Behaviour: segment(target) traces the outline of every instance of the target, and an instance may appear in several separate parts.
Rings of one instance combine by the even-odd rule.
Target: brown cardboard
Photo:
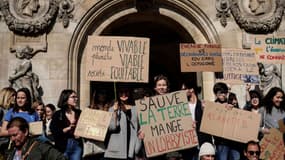
[[[261,117],[260,115],[252,112],[234,108],[230,109],[226,108],[224,104],[217,103],[208,101],[205,101],[205,106],[201,124],[200,131],[213,135],[217,136],[236,141],[245,143],[250,140],[257,140],[259,128]]]
[[[258,62],[267,63],[281,64],[285,64],[285,53],[284,36],[277,36],[273,34],[270,34],[266,35],[252,35],[253,43],[252,41],[251,49],[256,53]]]
[[[254,52],[250,50],[238,49],[224,48],[222,49],[223,65],[223,80],[225,83],[232,84],[243,84],[246,82],[244,82],[243,78],[246,75],[252,76],[256,76],[258,80],[258,81],[254,82],[255,81],[247,81],[246,83],[260,83],[259,82],[259,70],[257,65],[256,56]]]
[[[192,124],[193,124],[191,113],[189,109],[186,93],[186,91],[176,91],[168,94],[150,97],[142,99],[136,101],[136,105],[138,108],[138,112],[139,122],[142,130],[145,135],[144,142],[145,150],[148,157],[152,157],[166,153],[170,152],[184,149],[194,147],[198,145],[198,141],[197,136],[195,129]]]
[[[222,62],[221,49],[221,45],[219,44],[197,44],[183,43],[181,44],[180,45],[180,54],[181,72],[193,72],[204,71],[221,72],[223,71]]]
[[[282,133],[285,133],[285,125],[283,119],[281,119],[278,121],[279,129]]]
[[[104,141],[107,131],[108,128],[111,120],[112,114],[113,113],[104,111],[86,108],[84,109],[83,109],[79,118],[74,134],[78,136],[96,140],[100,141]]]
[[[90,36],[88,37],[86,58],[85,56],[86,64],[86,79],[92,81],[99,81],[122,82],[142,82],[146,83],[150,79],[148,78],[149,66],[149,38],[127,37],[105,36]]]
[[[32,135],[39,135],[43,134],[43,122],[41,121],[37,121],[35,122],[30,122],[29,125],[29,133]]]
[[[260,143],[261,149],[261,155],[260,157],[264,160],[283,160],[284,154],[285,152],[283,140],[283,135],[281,132],[274,128],[271,128],[269,134],[265,134]]]

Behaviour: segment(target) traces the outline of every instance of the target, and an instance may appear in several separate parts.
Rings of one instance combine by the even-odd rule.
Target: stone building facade
[[[30,83],[35,84],[34,90],[38,91],[45,103],[56,103],[62,89],[69,88],[76,90],[80,97],[80,106],[89,106],[91,91],[99,85],[108,86],[108,84],[85,81],[85,58],[87,39],[88,35],[105,35],[149,37],[151,45],[150,52],[150,82],[155,74],[162,73],[167,74],[174,83],[172,85],[173,89],[178,89],[176,78],[181,77],[179,65],[179,49],[178,44],[182,42],[189,43],[218,43],[227,48],[249,48],[251,42],[246,38],[253,34],[264,34],[285,35],[284,8],[285,0],[270,0],[261,3],[257,1],[251,4],[248,0],[31,0],[27,1],[21,0],[1,0],[0,25],[0,88],[11,85],[15,68],[24,63],[29,64],[34,78]],[[210,100],[214,99],[212,88],[216,80],[214,72],[197,72],[197,73],[184,74],[203,88],[203,97]],[[231,86],[233,91],[237,93],[240,101],[244,101],[244,85]],[[278,64],[278,69],[284,74],[284,66]],[[28,58],[18,58],[25,54]],[[17,62],[24,59],[28,62]]]

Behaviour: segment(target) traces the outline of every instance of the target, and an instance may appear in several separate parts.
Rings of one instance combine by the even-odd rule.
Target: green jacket
[[[22,156],[26,154],[32,144],[36,141],[38,143],[35,143],[30,152],[27,156],[25,160],[67,160],[67,158],[60,152],[54,148],[51,144],[40,142],[33,138],[28,138],[28,139],[22,150]],[[16,148],[12,148],[9,152],[8,150],[7,160],[13,160],[16,150]]]

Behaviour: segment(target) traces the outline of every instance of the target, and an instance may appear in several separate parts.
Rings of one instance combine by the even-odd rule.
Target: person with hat
[[[214,160],[215,158],[215,149],[213,145],[210,143],[206,142],[202,144],[200,148],[199,155],[199,160]]]

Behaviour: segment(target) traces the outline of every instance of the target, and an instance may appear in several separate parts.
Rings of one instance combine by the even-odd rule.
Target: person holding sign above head
[[[265,96],[263,100],[263,107],[260,108],[259,112],[261,115],[261,126],[260,130],[262,135],[267,134],[269,134],[269,129],[272,128],[277,128],[278,130],[279,126],[278,122],[281,118],[282,120],[285,116],[285,110],[284,91],[280,88],[278,87],[274,87],[269,90],[269,91]]]
[[[215,149],[213,145],[210,143],[206,142],[202,144],[199,151],[199,160],[214,160],[215,158]]]
[[[62,153],[55,149],[52,145],[38,141],[36,139],[29,136],[29,125],[27,121],[23,118],[19,117],[14,117],[16,118],[12,118],[9,122],[7,126],[8,133],[12,142],[12,147],[8,152],[7,160],[60,160],[64,160],[66,159]]]
[[[237,142],[225,139],[221,137],[216,137],[215,135],[214,139],[217,149],[217,159],[220,160],[239,160],[240,158],[240,148],[241,144]],[[232,104],[228,104],[228,100],[229,90],[228,85],[222,82],[219,82],[214,85],[213,90],[216,97],[215,103],[216,102],[217,103],[225,104],[225,107],[229,109],[233,108],[234,107]]]
[[[70,89],[66,89],[61,92],[58,103],[59,110],[55,112],[52,118],[50,126],[50,131],[51,131],[55,141],[55,147],[61,152],[70,160],[80,160],[82,156],[82,152],[83,148],[82,140],[81,138],[74,135],[75,127],[76,129],[77,122],[81,113],[81,110],[77,109],[77,105],[78,99],[77,95],[75,91]]]
[[[252,141],[248,141],[245,145],[244,152],[244,158],[245,156],[244,160],[261,160],[259,159],[261,152],[261,148],[258,142],[251,140]]]
[[[199,146],[200,146],[205,142],[212,142],[212,136],[208,134],[200,132],[200,127],[203,113],[202,104],[202,103],[198,97],[198,95],[201,91],[201,87],[199,87],[192,82],[188,81],[186,81],[182,83],[182,85],[181,89],[183,90],[187,90],[187,96],[189,103],[189,109],[191,113],[194,124],[195,122],[195,127],[198,138]],[[181,151],[183,159],[192,160],[196,160],[198,157],[198,153],[199,151],[197,147],[189,149],[183,150]]]
[[[142,140],[138,137],[142,137],[141,132],[139,132],[139,125],[136,106],[135,106],[132,98],[130,88],[119,86],[117,90],[118,90],[115,105],[108,110],[114,113],[111,120],[106,138],[108,142],[107,148],[104,155],[105,159],[120,159],[131,160],[135,159],[136,154],[138,154],[140,150],[142,145]]]
[[[261,106],[262,106],[261,101],[262,100],[261,95],[258,91],[254,90],[250,90],[250,84],[247,84],[246,87],[246,103],[243,109],[246,110],[251,111],[255,113],[258,113],[259,110]]]

